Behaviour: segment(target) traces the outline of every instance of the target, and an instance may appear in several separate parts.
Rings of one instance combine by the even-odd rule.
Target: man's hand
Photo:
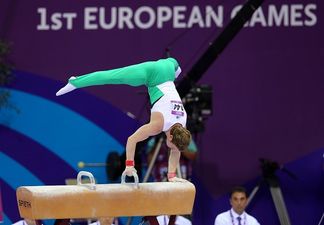
[[[175,177],[167,179],[170,181],[168,182],[187,182],[187,180],[181,178]]]
[[[176,177],[176,173],[174,172],[169,172],[168,175],[168,181],[171,182],[187,182],[187,180],[180,178]]]
[[[134,166],[126,166],[125,171],[123,172],[125,172],[127,176],[133,176],[133,172],[137,173],[136,168],[135,170]]]

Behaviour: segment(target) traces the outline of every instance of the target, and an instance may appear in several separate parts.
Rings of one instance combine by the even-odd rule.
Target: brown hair
[[[191,140],[191,136],[190,131],[189,131],[181,125],[180,124],[176,124],[178,125],[173,126],[170,131],[170,135],[172,135],[172,140],[171,142],[181,151],[186,150]]]
[[[230,193],[230,197],[232,197],[233,194],[237,192],[240,193],[244,193],[247,198],[248,196],[247,192],[245,188],[241,186],[236,186],[232,188]]]

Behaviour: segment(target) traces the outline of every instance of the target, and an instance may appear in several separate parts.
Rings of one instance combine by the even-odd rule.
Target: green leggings
[[[159,98],[164,95],[156,86],[165,82],[170,81],[174,81],[175,77],[175,72],[179,66],[177,62],[174,58],[168,58],[166,59],[161,59],[157,61],[150,61],[115,69],[103,71],[99,71],[79,76],[75,79],[70,79],[69,82],[76,87],[79,88],[97,85],[114,84],[124,84],[132,86],[139,86],[144,85],[148,87],[148,91],[150,96],[151,103],[155,102]]]

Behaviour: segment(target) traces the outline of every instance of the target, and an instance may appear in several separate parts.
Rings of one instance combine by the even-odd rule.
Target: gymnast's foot
[[[76,87],[68,82],[67,84],[56,93],[56,96],[59,96],[67,93],[72,91],[76,89]],[[72,76],[69,80],[72,80],[77,78]]]

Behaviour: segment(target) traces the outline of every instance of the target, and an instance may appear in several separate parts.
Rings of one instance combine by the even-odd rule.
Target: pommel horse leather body
[[[136,187],[132,184],[101,184],[95,185],[95,189],[91,189],[86,185],[68,185],[46,186],[22,186],[17,189],[17,201],[20,214],[21,217],[28,220],[78,218],[105,218],[127,216],[143,216],[166,215],[182,215],[191,214],[195,196],[195,188],[193,184],[189,182],[178,183],[176,182],[156,182],[152,183],[141,183]]]

